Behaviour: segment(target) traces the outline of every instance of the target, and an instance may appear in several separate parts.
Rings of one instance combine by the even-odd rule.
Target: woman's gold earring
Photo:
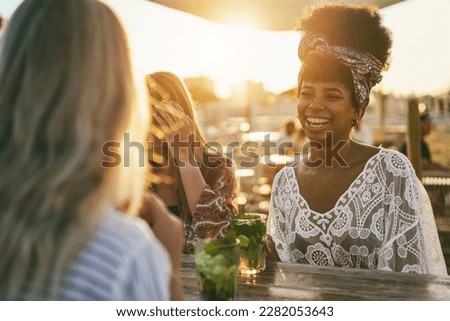
[[[358,120],[356,119],[352,119],[351,122],[351,126],[354,127],[358,124]]]

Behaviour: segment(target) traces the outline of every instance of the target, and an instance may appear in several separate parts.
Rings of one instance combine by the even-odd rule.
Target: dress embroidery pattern
[[[377,269],[391,271],[415,273],[446,274],[446,268],[439,241],[430,202],[424,189],[407,158],[401,153],[381,148],[379,152],[368,160],[364,169],[353,182],[347,190],[338,200],[334,208],[325,213],[319,213],[312,210],[300,193],[301,188],[298,184],[294,167],[286,167],[277,174],[273,183],[268,223],[268,234],[272,236],[279,258],[284,262],[352,268]]]

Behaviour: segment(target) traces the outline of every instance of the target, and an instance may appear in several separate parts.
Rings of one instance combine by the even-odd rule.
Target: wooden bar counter
[[[339,301],[348,300],[450,300],[450,277],[439,277],[432,275],[424,275],[378,271],[311,266],[307,265],[267,262],[266,270],[252,278],[242,276],[238,276],[237,300],[241,301],[252,300],[278,301],[287,300],[291,301],[312,300],[335,300]],[[182,260],[181,276],[186,300],[194,301],[199,300],[199,293],[194,261],[192,255],[183,255]]]

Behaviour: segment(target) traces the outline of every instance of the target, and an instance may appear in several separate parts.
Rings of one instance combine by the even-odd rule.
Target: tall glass
[[[202,240],[196,244],[194,257],[195,261],[201,299],[205,301],[231,301],[235,299],[237,286],[237,274],[239,262],[239,240],[236,239],[228,240],[224,238],[216,240]]]
[[[252,275],[264,270],[266,266],[265,246],[266,242],[266,227],[267,215],[256,213],[249,213],[245,214],[240,214],[231,218],[231,227],[240,241],[240,254],[239,273],[247,275]]]

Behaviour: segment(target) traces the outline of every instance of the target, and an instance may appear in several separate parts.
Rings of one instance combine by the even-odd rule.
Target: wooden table
[[[268,301],[275,300],[279,301],[284,300],[296,301],[301,300],[435,300],[450,300],[450,277],[439,277],[431,275],[423,275],[377,271],[312,266],[306,265],[268,262],[265,271],[252,278],[247,278],[243,276],[238,276],[238,283],[237,300],[263,300]],[[186,300],[199,300],[199,294],[194,261],[192,255],[183,255],[182,260],[181,276]]]

